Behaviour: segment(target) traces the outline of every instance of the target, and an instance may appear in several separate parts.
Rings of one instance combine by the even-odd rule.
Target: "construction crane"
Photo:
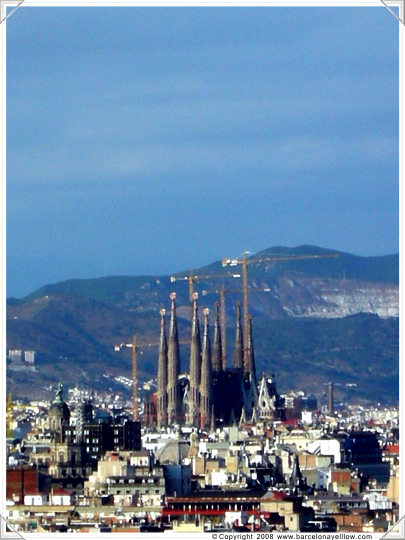
[[[116,352],[120,351],[124,348],[131,348],[132,350],[131,354],[132,376],[132,415],[134,421],[139,421],[138,400],[138,359],[137,355],[138,349],[143,345],[137,345],[137,340],[136,335],[133,335],[132,343],[123,343],[116,345],[114,345],[114,349]],[[149,346],[153,346],[155,344],[148,344]]]
[[[131,341],[130,343],[126,342],[122,342],[118,344],[114,344],[114,350],[115,352],[119,352],[127,348],[131,349],[133,348],[133,344]],[[157,347],[159,346],[159,342],[150,342],[148,343],[137,343],[137,346],[138,350],[141,349],[152,348]],[[179,340],[179,344],[189,344],[190,340],[188,339],[186,340]]]
[[[279,256],[274,256],[254,258],[247,258],[248,251],[244,251],[241,259],[231,259],[227,258],[222,260],[222,267],[231,266],[236,266],[240,264],[242,268],[243,306],[243,320],[244,326],[243,330],[244,344],[248,343],[249,335],[249,323],[248,300],[248,274],[247,265],[253,263],[283,261],[290,261],[314,259],[324,258],[339,257],[339,254],[334,253],[332,254],[305,255]],[[244,364],[245,370],[249,370],[247,354],[246,347],[244,350]]]
[[[225,274],[195,275],[191,269],[190,274],[183,276],[171,276],[169,281],[173,282],[181,280],[187,280],[189,287],[189,299],[192,304],[193,299],[194,289],[194,282],[204,279],[208,279],[221,278],[228,277],[239,278],[242,276],[239,274],[233,274],[229,273]]]
[[[114,345],[115,352],[120,351],[125,348],[131,348],[132,350],[131,354],[132,376],[132,404],[133,418],[134,422],[139,420],[138,401],[138,358],[137,354],[139,349],[147,347],[155,347],[159,345],[159,342],[153,343],[141,344],[137,344],[137,340],[136,335],[134,335],[131,343],[122,343]],[[178,341],[180,343],[189,343],[189,340]]]
[[[6,424],[6,437],[8,438],[12,438],[13,434],[13,403],[12,399],[11,392],[9,392],[7,401]]]
[[[244,291],[241,289],[225,289],[224,283],[220,290],[211,291],[203,290],[201,295],[216,294],[220,294],[220,304],[219,302],[220,310],[221,338],[221,344],[222,360],[223,370],[226,366],[226,314],[225,295],[229,293],[239,293]],[[264,291],[269,292],[272,290],[269,288],[254,288],[251,292],[260,291]]]

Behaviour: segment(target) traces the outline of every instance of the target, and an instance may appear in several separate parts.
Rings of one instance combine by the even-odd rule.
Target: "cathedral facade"
[[[160,335],[158,361],[156,406],[156,422],[158,429],[178,425],[184,425],[207,430],[223,425],[230,425],[243,421],[253,421],[257,417],[269,419],[277,414],[275,400],[261,399],[261,406],[258,400],[263,384],[258,387],[252,335],[252,321],[249,317],[249,339],[247,344],[243,344],[243,330],[241,320],[240,304],[237,304],[233,367],[227,369],[222,353],[220,320],[218,306],[215,307],[212,346],[210,332],[209,309],[203,309],[203,324],[201,333],[198,310],[198,294],[194,293],[192,301],[191,338],[189,356],[189,372],[185,375],[180,375],[180,362],[176,307],[176,296],[173,292],[170,296],[171,304],[168,336],[166,329],[166,310],[160,310]],[[268,409],[268,414],[263,414],[263,408]]]

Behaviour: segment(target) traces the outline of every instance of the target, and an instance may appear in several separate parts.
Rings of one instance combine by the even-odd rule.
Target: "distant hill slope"
[[[249,259],[264,259],[260,262],[253,262],[248,264],[249,286],[254,295],[253,309],[256,304],[259,312],[271,317],[295,316],[340,317],[361,312],[375,313],[381,316],[398,316],[398,255],[379,257],[361,257],[314,246],[301,246],[295,248],[273,247],[256,254]],[[53,294],[64,294],[82,296],[130,311],[157,310],[167,304],[168,295],[173,291],[177,292],[179,305],[188,305],[188,290],[186,281],[171,282],[169,276],[113,276],[93,279],[74,279],[44,286],[18,302],[10,300],[9,304],[18,304]],[[213,275],[211,279],[196,280],[195,288],[198,292],[212,295],[224,285],[226,289],[236,291],[241,289],[241,280],[231,276],[240,272],[240,265],[223,268],[219,261],[210,265],[194,270],[194,275]],[[284,261],[265,261],[266,257],[316,255],[330,255],[337,253],[339,257]],[[271,289],[267,294],[254,292],[254,289]],[[241,294],[234,293],[230,298],[234,303]],[[174,275],[189,275],[189,270]]]
[[[389,402],[396,401],[398,393],[398,255],[365,258],[339,252],[339,257],[309,260],[252,262],[248,265],[250,310],[254,318],[254,333],[258,370],[275,371],[283,389],[302,387],[319,391],[323,383],[330,379],[358,385],[358,398]],[[176,290],[180,333],[182,341],[189,340],[189,322],[188,283],[183,280],[172,283],[169,276],[118,276],[83,280],[76,279],[45,286],[21,300],[9,299],[7,310],[7,348],[36,349],[39,353],[39,374],[11,371],[8,383],[17,394],[25,395],[58,380],[102,387],[105,383],[104,374],[130,374],[130,352],[114,353],[113,344],[131,341],[133,333],[144,347],[139,354],[141,377],[155,376],[159,325],[158,311],[162,306],[168,308],[170,291]],[[236,300],[241,301],[241,279],[214,277],[195,282],[195,289],[200,293],[199,306],[212,308],[222,286],[231,291],[226,296],[228,363],[232,361],[233,334]],[[336,253],[309,245],[296,248],[271,248],[254,255],[252,259],[291,255]],[[223,268],[220,261],[194,271],[194,275],[240,274],[240,266]],[[183,369],[187,369],[187,345],[181,345]],[[187,271],[176,275],[188,275]]]
[[[341,398],[354,395],[358,398],[384,403],[392,403],[398,401],[399,389],[399,327],[397,318],[382,319],[375,315],[360,314],[338,319],[293,319],[270,321],[262,319],[256,321],[254,337],[255,348],[258,352],[258,365],[260,369],[272,369],[281,388],[305,388],[320,396],[327,389],[323,385],[329,381],[337,383],[336,389]]]

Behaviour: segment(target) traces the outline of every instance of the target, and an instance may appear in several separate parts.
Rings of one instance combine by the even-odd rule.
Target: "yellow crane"
[[[134,421],[139,421],[138,400],[138,362],[137,351],[143,345],[137,345],[137,340],[136,335],[133,335],[132,342],[130,343],[123,343],[114,345],[114,350],[117,352],[127,347],[132,349],[131,354],[132,378],[132,415]],[[148,344],[143,346],[152,346],[155,344]]]
[[[226,366],[226,314],[225,295],[231,293],[239,293],[244,291],[241,289],[225,289],[224,283],[220,290],[211,291],[203,290],[202,293],[203,296],[209,294],[219,294],[220,298],[220,304],[219,302],[220,312],[221,336],[221,340],[222,364],[224,371]],[[252,292],[261,291],[269,292],[272,290],[268,288],[256,288],[252,289]],[[217,305],[217,303],[214,304]]]
[[[159,345],[159,342],[151,343],[137,344],[137,338],[134,334],[131,343],[122,343],[114,345],[115,352],[120,351],[125,348],[131,348],[131,355],[132,377],[132,401],[133,421],[139,421],[138,400],[138,350],[142,348],[151,347],[155,347]],[[187,340],[185,341],[179,341],[179,343],[188,343],[191,341]]]
[[[216,274],[202,275],[194,274],[194,270],[190,270],[190,272],[188,275],[178,276],[171,276],[169,281],[173,282],[181,280],[187,280],[189,287],[189,299],[192,304],[193,300],[194,288],[194,283],[200,280],[205,279],[211,279],[222,278],[226,277],[239,278],[242,276],[239,274],[234,274],[230,273],[224,274]]]
[[[7,421],[6,432],[6,437],[8,438],[12,438],[13,434],[13,426],[12,428],[13,420],[13,404],[12,399],[11,392],[9,392],[7,402],[7,408],[6,417]]]
[[[243,308],[243,320],[244,326],[243,330],[244,336],[244,344],[248,343],[249,335],[249,324],[248,301],[248,273],[247,266],[252,263],[286,261],[292,261],[313,259],[339,257],[338,253],[327,254],[295,255],[287,256],[289,255],[259,257],[255,258],[247,258],[248,251],[244,251],[241,259],[232,259],[226,258],[222,260],[222,267],[242,265]],[[245,347],[244,352],[244,366],[245,370],[249,370],[247,354],[247,350]]]

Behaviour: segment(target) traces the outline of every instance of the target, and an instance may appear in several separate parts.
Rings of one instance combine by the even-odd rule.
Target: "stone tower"
[[[209,333],[209,309],[204,309],[204,328],[202,354],[201,372],[200,395],[200,427],[203,429],[208,429],[211,425],[211,419],[213,407],[213,389],[211,355],[211,351]]]
[[[190,385],[189,398],[189,408],[187,422],[189,425],[199,426],[200,399],[200,393],[201,361],[201,346],[200,331],[198,315],[198,306],[197,301],[198,297],[198,293],[193,293],[193,311],[191,327],[190,365],[189,363],[190,376],[189,381]]]
[[[165,309],[161,309],[159,313],[161,317],[160,324],[160,338],[159,345],[158,364],[157,387],[157,423],[158,429],[167,426],[168,420],[168,351],[165,326]]]
[[[172,425],[176,423],[181,423],[181,395],[179,381],[180,364],[179,347],[178,332],[176,310],[176,295],[173,291],[170,296],[171,302],[171,313],[168,346],[168,372],[167,391],[168,413],[168,424]]]
[[[70,418],[70,410],[68,406],[64,401],[62,395],[62,384],[59,384],[55,397],[51,405],[48,413],[49,419],[49,426],[53,436],[54,441],[59,442],[64,441],[64,429],[69,426]]]
[[[212,361],[212,367],[213,371],[217,372],[223,370],[222,361],[223,361],[222,356],[221,330],[220,326],[219,317],[219,307],[217,301],[215,304],[214,331],[213,336]]]
[[[251,382],[255,389],[257,388],[257,383],[256,370],[254,349],[253,340],[252,318],[249,314],[249,323],[248,342],[246,345],[246,352],[247,364],[245,367],[245,374],[250,377]]]
[[[243,334],[241,320],[241,315],[240,304],[241,303],[237,302],[236,307],[236,328],[235,337],[234,360],[234,368],[239,369],[243,369]]]

